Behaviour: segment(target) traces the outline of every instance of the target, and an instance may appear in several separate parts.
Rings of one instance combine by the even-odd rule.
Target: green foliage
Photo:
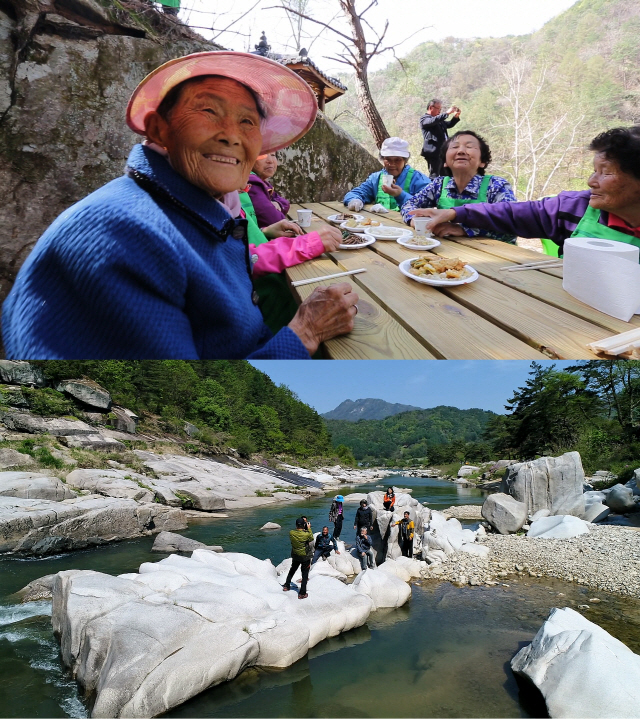
[[[53,456],[47,447],[41,447],[34,451],[33,457],[39,462],[39,464],[43,467],[58,469],[62,469],[65,465],[64,461]]]
[[[356,462],[355,458],[350,448],[343,444],[341,444],[336,447],[336,454],[340,461],[342,465],[355,466]]]
[[[478,409],[462,410],[452,407],[439,406],[435,408],[402,413],[379,420],[363,420],[356,422],[341,420],[326,420],[335,448],[344,445],[351,450],[356,460],[378,463],[382,460],[388,460],[395,464],[401,460],[415,463],[420,460],[433,464],[447,463],[458,457],[472,461],[480,461],[479,456],[489,453],[489,448],[482,440],[485,426],[494,413]]]
[[[29,405],[29,409],[35,414],[43,416],[56,416],[60,417],[73,414],[76,410],[75,404],[61,393],[51,388],[28,388],[24,387],[22,391]]]
[[[199,440],[214,446],[223,444],[225,438],[241,444],[246,457],[257,451],[269,453],[286,453],[294,457],[322,456],[330,452],[330,438],[326,426],[315,410],[303,403],[286,386],[277,386],[265,375],[244,361],[189,361],[167,360],[131,361],[110,360],[72,361],[35,361],[52,383],[84,376],[95,380],[110,392],[115,403],[124,405],[141,415],[147,413],[161,416],[164,430],[184,437],[184,420],[196,424],[200,430]],[[64,411],[55,413],[70,414],[75,408],[69,401]]]
[[[256,451],[256,447],[250,439],[241,439],[236,442],[236,449],[240,457],[247,459]]]

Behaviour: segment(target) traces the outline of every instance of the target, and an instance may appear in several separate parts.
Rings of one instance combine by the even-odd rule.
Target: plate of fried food
[[[478,272],[468,264],[456,258],[450,258],[427,256],[406,259],[399,264],[399,269],[405,276],[422,283],[437,286],[455,286],[469,283],[478,279]]]
[[[363,218],[359,220],[350,219],[340,224],[340,229],[345,229],[351,232],[366,232],[375,227],[379,227],[383,224],[375,219],[367,218]]]
[[[413,231],[408,228],[397,227],[384,225],[380,225],[379,227],[373,227],[366,231],[378,240],[397,240],[400,238],[409,238],[413,236]]]
[[[376,238],[367,233],[353,233],[346,230],[342,230],[342,241],[340,245],[340,249],[350,250],[359,249],[375,243]]]
[[[334,214],[327,217],[327,221],[332,223],[338,225],[349,220],[354,220],[357,222],[361,221],[365,219],[363,215],[347,212],[342,213]]]
[[[425,236],[415,235],[412,237],[400,237],[397,239],[397,243],[408,249],[425,251],[439,246],[441,242],[431,236]]]

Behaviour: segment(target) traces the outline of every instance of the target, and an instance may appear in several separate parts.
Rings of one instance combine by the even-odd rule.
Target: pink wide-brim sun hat
[[[192,54],[172,60],[160,66],[143,79],[130,98],[126,114],[127,124],[136,134],[145,135],[145,118],[151,112],[156,110],[163,99],[172,88],[184,81],[198,76],[217,75],[232,79],[252,89],[260,99],[267,116],[261,123],[263,141],[261,154],[266,154],[284,148],[305,135],[314,123],[318,109],[316,97],[310,86],[298,75],[280,63],[261,56],[233,51],[212,51]]]

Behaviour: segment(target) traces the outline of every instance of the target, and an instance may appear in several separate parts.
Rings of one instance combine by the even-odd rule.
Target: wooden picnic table
[[[594,359],[599,357],[586,347],[591,342],[640,326],[640,317],[635,315],[630,322],[618,320],[580,302],[562,289],[562,268],[513,272],[501,271],[503,267],[544,259],[540,253],[488,238],[468,239],[456,237],[441,241],[441,245],[428,252],[405,249],[394,240],[378,240],[371,246],[357,250],[339,250],[288,269],[286,273],[290,282],[364,267],[367,272],[327,281],[324,285],[349,281],[360,297],[354,330],[348,335],[326,342],[323,349],[325,357],[337,359]],[[450,258],[458,258],[472,265],[480,275],[477,281],[465,285],[440,288],[419,283],[401,274],[397,266],[405,259],[428,253]],[[297,209],[313,210],[312,230],[332,214],[346,210],[341,202],[292,204],[290,216],[295,219]],[[399,212],[377,215],[364,210],[359,213],[388,225],[406,227]],[[291,287],[295,297],[301,303],[319,284]]]

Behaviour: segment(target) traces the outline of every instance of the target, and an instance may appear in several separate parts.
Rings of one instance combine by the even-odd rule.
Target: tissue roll
[[[628,321],[640,307],[640,248],[626,243],[596,238],[567,238],[564,244],[563,279],[563,287],[568,293],[588,305],[618,319]]]

